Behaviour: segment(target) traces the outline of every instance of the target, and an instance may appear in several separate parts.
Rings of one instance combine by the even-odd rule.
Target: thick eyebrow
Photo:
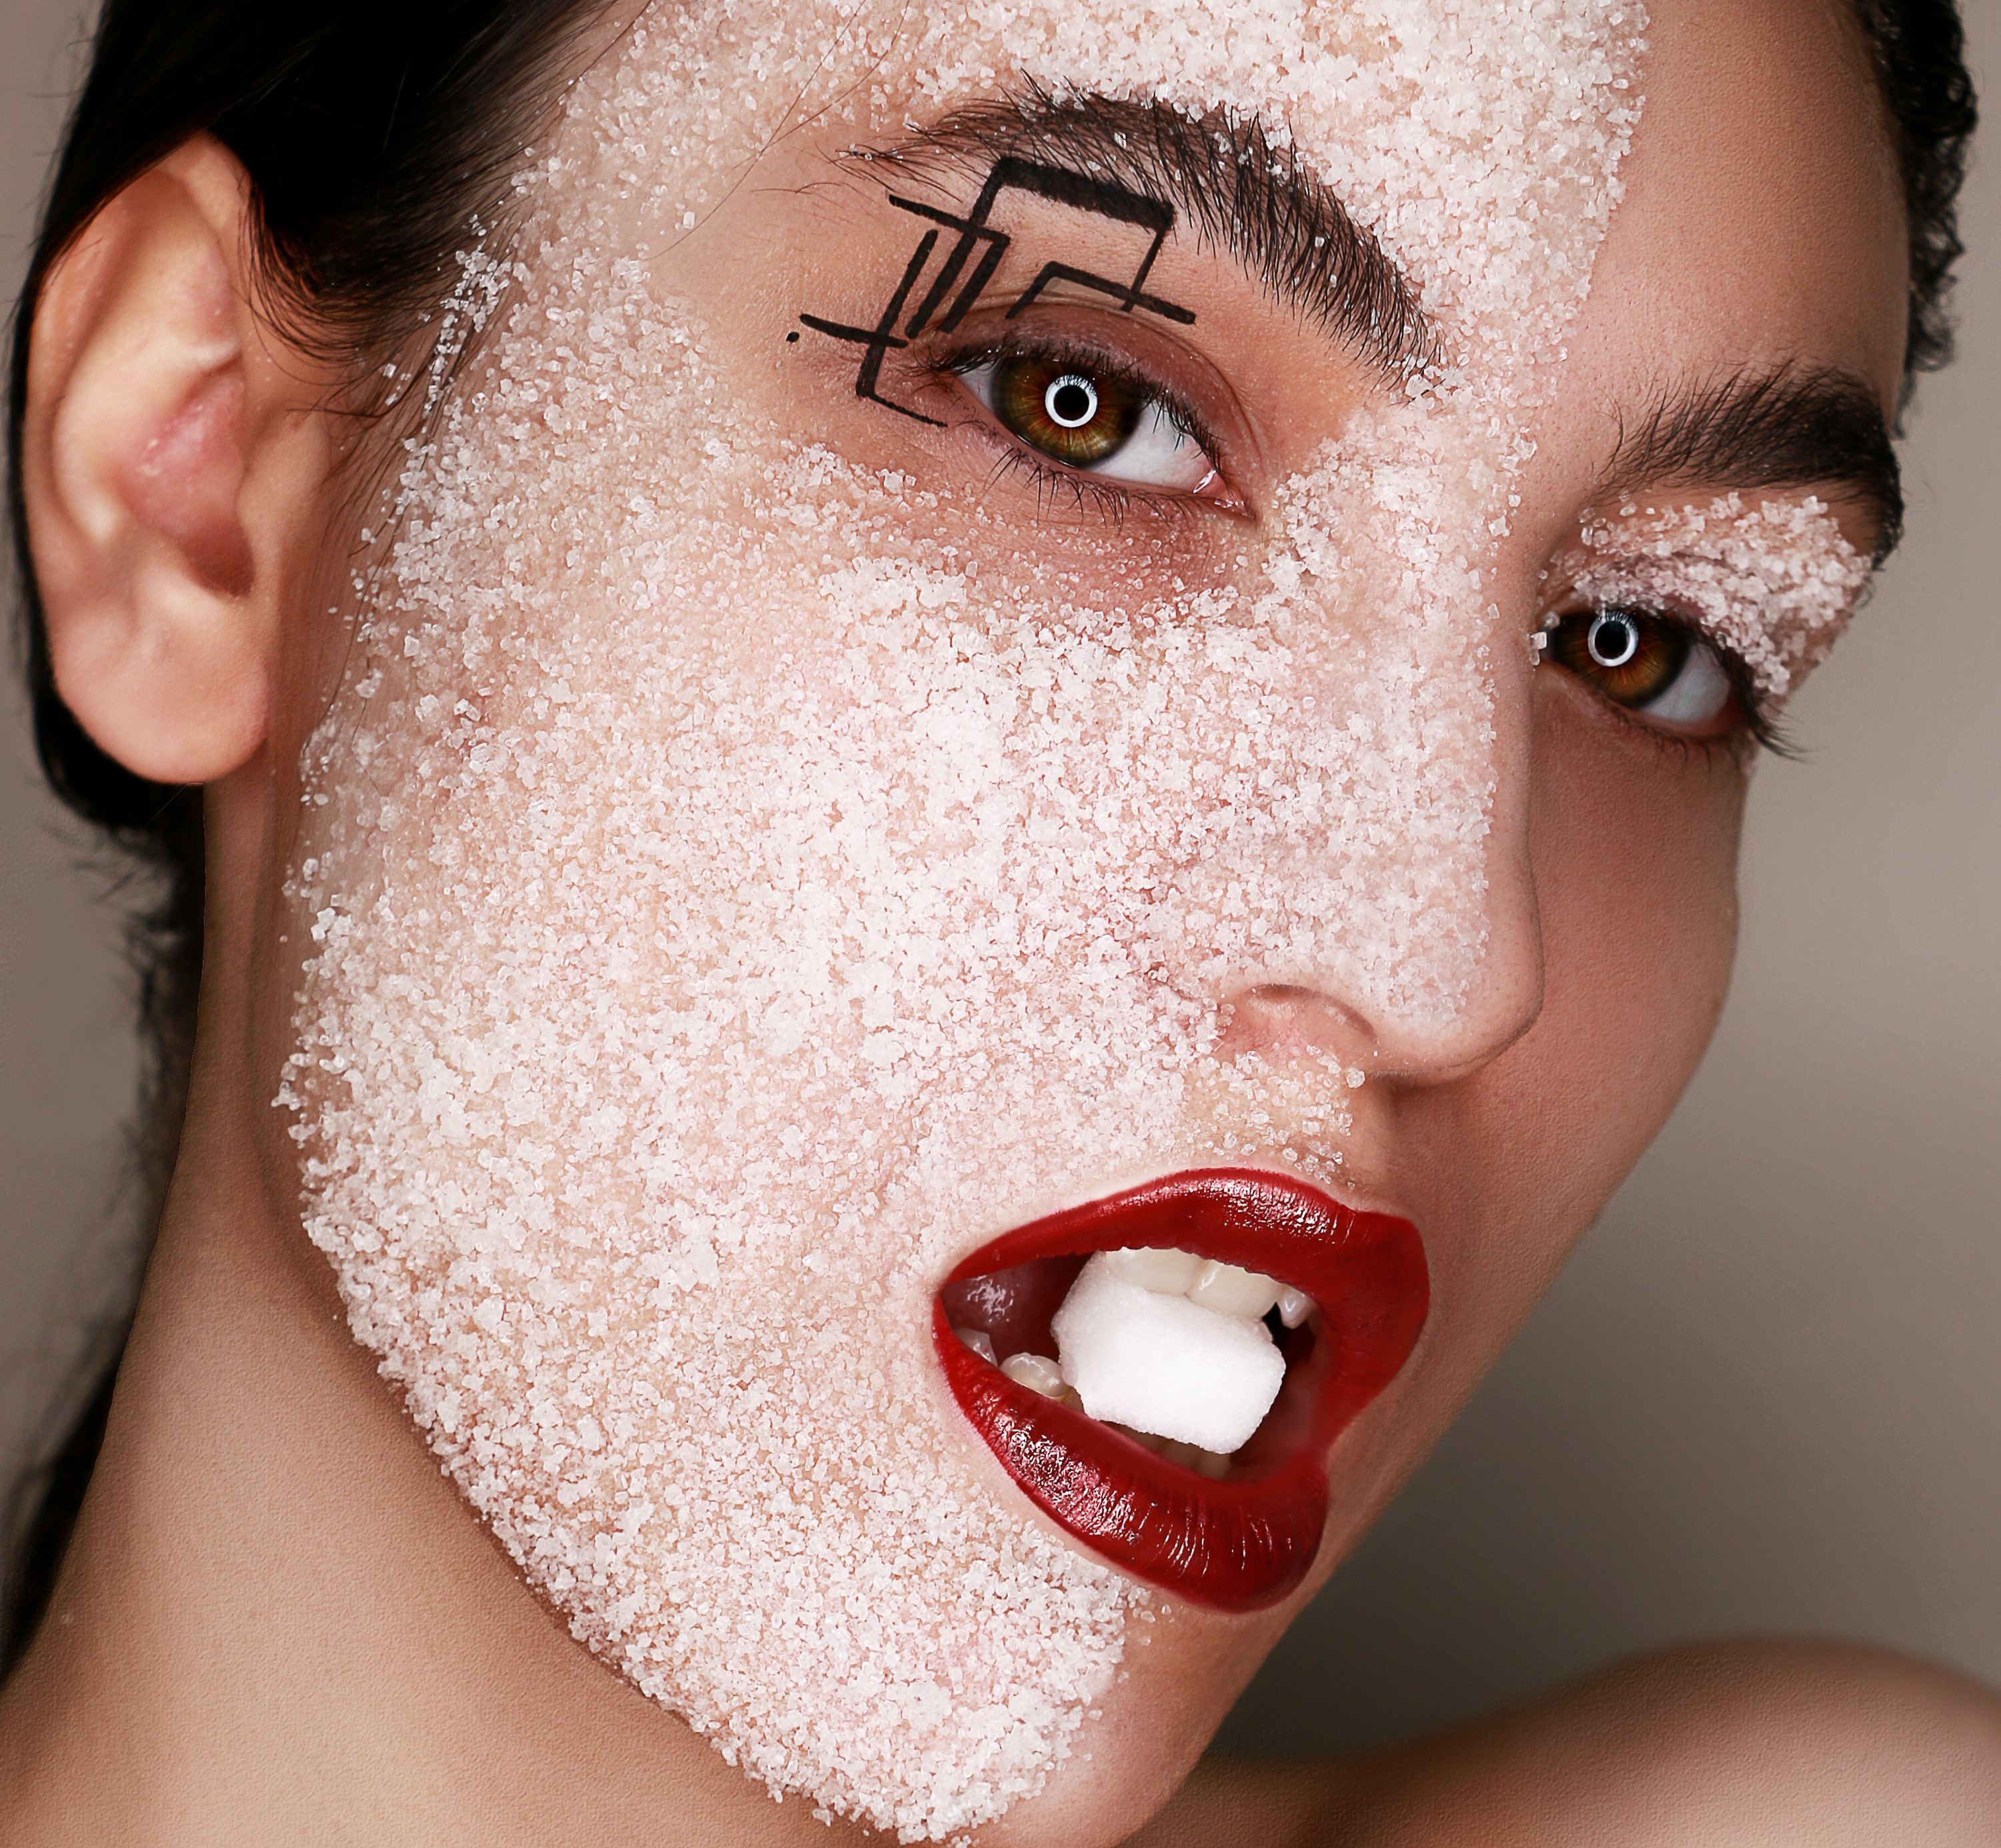
[[[1638,424],[1622,430],[1604,491],[1627,494],[1662,486],[1815,489],[1857,503],[1873,526],[1874,556],[1879,562],[1893,550],[1901,535],[1904,510],[1901,475],[1888,420],[1874,391],[1860,377],[1840,370],[1785,365],[1689,386],[1660,398]]]
[[[1058,97],[1032,89],[959,108],[889,149],[853,151],[860,157],[920,170],[928,161],[978,170],[1011,158],[1113,183],[1186,214],[1204,244],[1230,252],[1281,305],[1303,315],[1359,357],[1400,380],[1436,357],[1432,330],[1412,284],[1366,230],[1354,223],[1334,191],[1301,169],[1289,148],[1274,144],[1257,120],[1189,117],[1161,104],[1123,101],[1090,94]]]

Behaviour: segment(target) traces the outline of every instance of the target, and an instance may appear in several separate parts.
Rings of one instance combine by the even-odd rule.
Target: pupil
[[[1616,669],[1629,664],[1639,649],[1640,637],[1637,623],[1629,616],[1621,613],[1605,613],[1594,618],[1587,635],[1587,648],[1593,662],[1602,668]]]
[[[1051,383],[1045,395],[1045,408],[1052,420],[1064,430],[1075,430],[1089,423],[1097,412],[1098,402],[1098,392],[1088,381],[1076,374],[1067,374]]]

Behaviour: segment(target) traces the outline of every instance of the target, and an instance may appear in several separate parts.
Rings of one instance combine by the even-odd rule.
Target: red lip
[[[1289,1366],[1286,1388],[1225,1480],[1207,1481],[1079,1411],[1017,1383],[958,1340],[941,1299],[934,1307],[934,1345],[957,1404],[1014,1481],[1058,1525],[1128,1573],[1210,1607],[1241,1613],[1279,1602],[1303,1580],[1317,1551],[1328,1512],[1327,1453],[1336,1436],[1395,1376],[1413,1348],[1428,1312],[1429,1282],[1422,1237],[1407,1220],[1350,1209],[1303,1182],[1265,1171],[1226,1169],[1186,1172],[1056,1214],[1008,1234],[972,1255],[954,1271],[945,1287],[1036,1260],[1124,1247],[1177,1248],[1274,1276],[1311,1295],[1321,1310],[1312,1350]]]

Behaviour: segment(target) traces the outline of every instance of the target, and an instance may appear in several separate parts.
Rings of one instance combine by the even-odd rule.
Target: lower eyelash
[[[981,426],[998,451],[989,485],[1012,476],[1025,477],[1035,489],[1039,513],[1046,515],[1053,503],[1061,497],[1079,511],[1094,511],[1114,527],[1120,526],[1136,506],[1153,517],[1170,521],[1185,517],[1192,504],[1185,496],[1151,493],[1145,489],[1070,468],[1038,454],[1004,430]]]
[[[1683,629],[1696,644],[1710,649],[1728,678],[1742,719],[1742,731],[1760,751],[1791,761],[1801,755],[1778,719],[1770,712],[1749,666],[1737,653],[1713,636],[1704,627],[1675,611],[1655,607],[1642,612]],[[1738,738],[1728,733],[1708,738],[1695,737],[1648,723],[1644,711],[1626,707],[1603,697],[1600,702],[1614,716],[1635,726],[1663,747],[1673,747],[1685,760],[1689,747],[1701,747],[1707,756],[1736,749]],[[1576,613],[1546,618],[1542,633],[1546,633],[1560,621],[1577,620]],[[1538,664],[1548,658],[1539,652]]]
[[[992,479],[997,482],[1008,474],[1025,473],[1036,488],[1039,510],[1046,513],[1049,498],[1061,493],[1081,510],[1089,506],[1115,527],[1136,507],[1156,517],[1181,518],[1189,509],[1187,496],[1153,492],[1142,485],[1120,482],[1063,465],[1039,454],[996,422],[980,426],[1004,451]],[[1093,347],[1057,343],[998,343],[975,349],[934,364],[932,377],[959,378],[984,366],[1031,355],[1055,364],[1093,367],[1137,390],[1160,407],[1174,428],[1213,456],[1216,446],[1197,419],[1171,394],[1139,371],[1120,365]]]
[[[1646,743],[1683,764],[1698,757],[1705,764],[1742,757],[1747,738],[1753,748],[1787,758],[1795,754],[1768,721],[1756,717],[1746,706],[1745,722],[1740,729],[1707,736],[1674,732],[1648,722],[1643,712],[1626,708],[1601,695],[1594,695],[1595,704],[1612,720],[1638,734]]]

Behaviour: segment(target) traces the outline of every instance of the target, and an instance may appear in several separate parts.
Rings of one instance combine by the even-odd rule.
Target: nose
[[[1373,1019],[1328,987],[1296,981],[1240,983],[1223,994],[1218,1052],[1227,1058],[1254,1051],[1279,1063],[1301,1056],[1329,1060],[1373,1079],[1441,1084],[1477,1071],[1522,1036],[1540,1016],[1543,998],[1543,969],[1533,886],[1489,910],[1490,928],[1479,976],[1462,1004],[1447,1018],[1419,1018],[1386,1008]]]
[[[1422,1084],[1443,1084],[1480,1070],[1522,1035],[1539,1015],[1543,1001],[1540,942],[1532,927],[1500,944],[1490,941],[1489,966],[1476,994],[1448,1021],[1418,1023],[1390,1018],[1379,1025],[1322,988],[1297,983],[1255,983],[1234,987],[1223,997],[1218,1052],[1227,1058],[1255,1051],[1279,1063],[1302,1055],[1337,1061],[1342,1067],[1376,1079]]]
[[[1222,1005],[1220,1049],[1227,1056],[1255,1050],[1276,1060],[1309,1053],[1375,1077],[1424,1084],[1448,1082],[1480,1069],[1522,1035],[1540,1014],[1543,995],[1543,956],[1530,836],[1531,666],[1500,666],[1484,704],[1491,719],[1479,750],[1436,760],[1420,774],[1464,779],[1477,771],[1486,791],[1484,834],[1475,851],[1438,863],[1455,876],[1411,884],[1406,859],[1354,851],[1338,826],[1312,845],[1330,873],[1301,878],[1303,855],[1266,864],[1267,875],[1290,882],[1296,903],[1305,893],[1323,928],[1293,933],[1287,954],[1248,957],[1215,990]],[[1424,813],[1423,790],[1408,791],[1377,819]]]
[[[1218,1049],[1225,1057],[1254,1051],[1279,1061],[1298,1054],[1332,1060],[1344,1068],[1367,1071],[1378,1063],[1380,1046],[1371,1023],[1332,997],[1309,986],[1269,982],[1241,987],[1226,996]]]

